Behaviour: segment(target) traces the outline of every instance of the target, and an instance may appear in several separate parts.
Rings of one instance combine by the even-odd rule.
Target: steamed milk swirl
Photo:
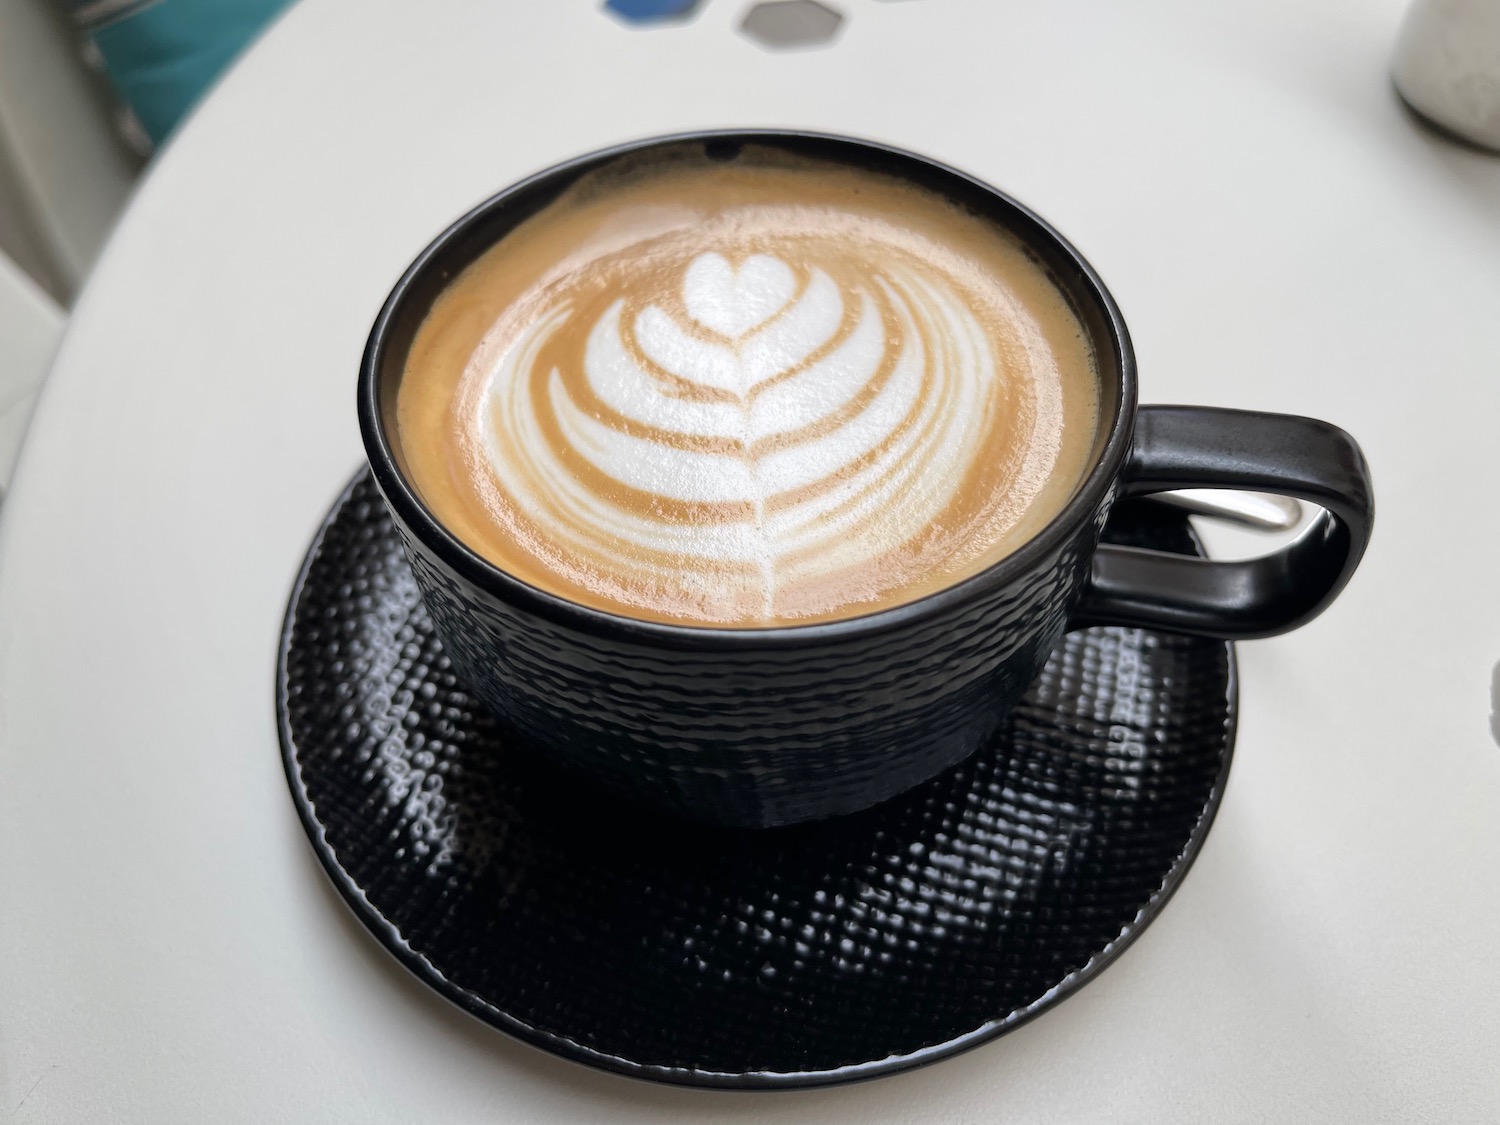
[[[422,495],[443,522],[504,570],[578,602],[649,619],[751,626],[850,616],[920,596],[976,571],[1032,534],[1077,485],[1093,441],[1095,384],[1078,326],[1040,271],[998,231],[915,189],[849,170],[741,160],[732,165],[682,163],[586,185],[510,235],[455,282],[418,333],[400,396],[400,443]]]

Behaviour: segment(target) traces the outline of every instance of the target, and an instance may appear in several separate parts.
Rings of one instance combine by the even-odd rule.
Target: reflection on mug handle
[[[1259,491],[1295,497],[1324,509],[1295,541],[1270,555],[1244,561],[1215,561],[1102,543],[1094,556],[1090,579],[1069,626],[1106,624],[1136,626],[1227,639],[1249,639],[1285,633],[1311,620],[1332,601],[1351,577],[1368,543],[1374,517],[1369,469],[1356,442],[1339,428],[1308,418],[1225,409],[1176,406],[1147,406],[1139,408],[1132,448],[1120,481],[1119,499],[1184,488],[1222,488]]]

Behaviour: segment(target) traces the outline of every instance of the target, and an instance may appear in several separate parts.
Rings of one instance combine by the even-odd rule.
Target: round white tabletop
[[[305,0],[238,66],[156,163],[82,297],[28,437],[0,528],[0,1116],[19,1122],[361,1121],[704,1122],[1260,1121],[1481,1122],[1500,1120],[1500,755],[1490,729],[1492,668],[1500,656],[1496,428],[1500,412],[1500,160],[1456,148],[1414,127],[1393,98],[1386,73],[1402,0],[1236,4],[1012,0],[829,0],[846,18],[830,46],[771,52],[737,31],[749,0],[712,0],[683,25],[631,29],[586,0],[564,3]],[[497,188],[558,159],[636,135],[736,123],[813,127],[884,139],[968,168],[1040,209],[1093,260],[1123,305],[1138,346],[1144,397],[1321,415],[1354,432],[1372,461],[1380,513],[1364,567],[1330,612],[1294,635],[1240,646],[1242,719],[1232,785],[1200,861],[1162,917],[1095,984],[1016,1032],[947,1063],[861,1086],[782,1095],[693,1092],[610,1077],[513,1042],[428,993],[354,922],[318,870],[286,792],[272,711],[273,656],[288,591],[313,529],[361,458],[354,417],[354,371],[374,311],[405,264],[450,219]]]

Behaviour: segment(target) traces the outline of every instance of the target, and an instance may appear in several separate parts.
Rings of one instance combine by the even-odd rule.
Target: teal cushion
[[[111,84],[133,112],[153,142],[161,143],[232,60],[290,0],[73,0],[73,16],[98,49]]]

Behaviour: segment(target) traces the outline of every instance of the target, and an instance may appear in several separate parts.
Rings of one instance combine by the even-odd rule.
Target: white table
[[[1206,4],[1177,0],[832,0],[851,17],[832,48],[773,55],[734,32],[747,0],[712,0],[694,23],[631,31],[582,0],[308,0],[271,31],[160,158],[83,295],[44,394],[0,524],[0,1117],[20,1122],[806,1122],[1494,1122],[1500,1115],[1500,752],[1490,734],[1491,669],[1499,657],[1500,161],[1460,150],[1415,129],[1391,96],[1385,71],[1402,0]],[[1335,608],[1296,635],[1241,646],[1243,719],[1233,783],[1202,858],[1162,918],[1092,986],[1014,1034],[939,1066],[864,1086],[779,1096],[654,1088],[555,1060],[472,1021],[407,976],[346,913],[316,867],[285,790],[271,708],[273,652],[290,582],[321,514],[361,460],[353,412],[354,371],[368,325],[399,270],[453,215],[522,174],[580,151],[645,133],[724,124],[805,125],[889,139],[972,169],[1039,208],[1091,257],[1125,308],[1139,349],[1144,397],[1307,413],[1340,422],[1365,444],[1378,484],[1377,534],[1362,569]]]

